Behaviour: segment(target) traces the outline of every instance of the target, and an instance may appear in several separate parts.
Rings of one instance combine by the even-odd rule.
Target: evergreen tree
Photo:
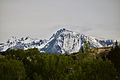
[[[120,74],[120,48],[118,46],[114,46],[116,47],[112,49],[111,50],[108,54],[107,57],[114,65],[117,69]]]
[[[89,53],[90,48],[90,44],[89,41],[84,41],[83,52],[85,53]]]
[[[118,47],[118,43],[116,39],[115,46],[116,47]]]
[[[22,62],[15,60],[14,60],[0,59],[0,80],[21,80],[25,79],[25,70],[23,65]]]

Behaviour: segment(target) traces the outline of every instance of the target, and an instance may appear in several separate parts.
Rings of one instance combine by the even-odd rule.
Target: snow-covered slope
[[[39,49],[41,52],[54,53],[71,53],[78,52],[83,45],[84,47],[84,42],[89,42],[91,48],[94,47],[100,47],[113,46],[115,42],[114,40],[110,40],[96,39],[95,37],[87,36],[86,35],[71,31],[67,30],[63,28],[63,29],[58,30],[55,34],[51,35],[53,36],[48,40],[45,40],[33,39],[29,37],[18,39],[16,37],[12,37],[5,43],[0,44],[0,51],[5,51],[9,48],[16,49],[23,49],[34,48],[34,47]]]
[[[90,42],[90,46],[93,47],[103,47],[95,38],[86,36],[82,34],[75,32],[70,31],[65,29],[61,29],[54,34],[53,35],[50,39],[49,42],[40,50],[50,53],[69,53],[78,52],[80,49],[82,45],[83,47],[84,41],[89,41]]]
[[[6,43],[2,43],[0,46],[0,51],[5,51],[9,48],[14,49],[24,49],[35,48],[33,47],[37,48],[41,48],[39,47],[47,42],[47,40],[31,39],[33,38],[27,37],[23,38],[23,37],[19,39],[15,37],[12,37],[9,39],[8,40]]]

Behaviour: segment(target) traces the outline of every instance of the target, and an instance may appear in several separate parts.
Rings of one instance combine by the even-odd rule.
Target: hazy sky
[[[93,36],[103,38],[120,39],[120,0],[0,0],[0,42],[2,42],[6,40],[10,37],[12,36],[23,37],[29,36],[35,38],[47,38],[51,37],[51,35],[59,29],[64,27],[67,29],[78,32]]]

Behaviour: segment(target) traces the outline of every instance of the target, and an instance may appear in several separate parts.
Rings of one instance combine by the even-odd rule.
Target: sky
[[[54,33],[58,30],[62,28],[66,28],[66,29],[81,33],[87,35],[101,38],[114,39],[119,39],[120,41],[120,0],[0,0],[0,42],[4,42],[5,41],[12,36],[21,37],[26,37],[28,36],[34,38],[45,39],[49,39],[52,35]]]

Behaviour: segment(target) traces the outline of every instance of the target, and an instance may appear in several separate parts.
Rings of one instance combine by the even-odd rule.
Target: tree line
[[[84,53],[80,52],[71,54],[55,54],[41,53],[35,48],[26,50],[18,49],[16,50],[12,49],[8,49],[8,50],[4,52],[0,52],[0,80],[120,80],[120,47],[118,46],[111,48],[111,50],[109,53],[101,55],[91,56],[91,54],[90,50],[84,51]],[[103,58],[104,57],[106,58]]]

